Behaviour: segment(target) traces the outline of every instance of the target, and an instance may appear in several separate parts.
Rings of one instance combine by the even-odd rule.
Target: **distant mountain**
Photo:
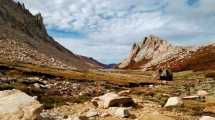
[[[113,69],[117,67],[117,64],[113,64],[115,63],[111,64],[108,64],[104,67],[107,69]]]
[[[82,70],[80,69],[87,70],[85,69],[103,68],[103,65],[96,61],[83,56],[77,55],[71,52],[62,46],[51,37],[47,33],[46,29],[43,23],[43,19],[41,14],[33,15],[25,8],[24,4],[14,2],[13,0],[0,0],[0,57],[0,61],[20,62],[27,63],[50,66],[54,67],[63,68],[75,69]]]
[[[88,64],[92,66],[95,66],[93,67],[99,69],[102,68],[106,68],[107,66],[107,65],[97,61],[97,60],[91,57],[81,56],[79,54],[79,57],[85,61],[87,61]]]
[[[117,67],[121,69],[137,69],[150,70],[154,70],[160,67],[171,67],[174,71],[178,71],[194,69],[202,70],[205,69],[210,69],[215,68],[211,66],[207,66],[206,64],[213,64],[215,63],[214,54],[215,50],[214,46],[210,45],[198,48],[194,48],[175,46],[171,44],[166,40],[164,40],[156,36],[152,35],[151,35],[147,37],[142,41],[134,44],[131,51],[127,59],[120,63]],[[207,67],[202,67],[205,66],[206,65]]]

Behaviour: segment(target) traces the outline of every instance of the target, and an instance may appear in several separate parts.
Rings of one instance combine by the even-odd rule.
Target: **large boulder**
[[[209,93],[207,91],[203,90],[199,90],[198,92],[197,90],[197,95],[201,97],[204,97],[208,96]]]
[[[89,117],[94,117],[99,115],[99,112],[95,109],[91,109],[86,113],[86,117],[91,118]]]
[[[35,120],[39,115],[42,110],[42,105],[36,100],[32,97],[31,97],[24,93],[18,90],[8,90],[4,91],[0,91],[0,120]]]
[[[161,80],[172,81],[173,79],[173,74],[171,70],[169,69],[160,69],[156,72],[155,79],[157,80]]]
[[[132,98],[127,96],[119,96],[118,94],[112,93],[108,93],[104,95],[99,97],[96,97],[92,99],[92,103],[96,106],[100,107],[101,108],[116,107],[122,106],[125,107],[129,107],[135,104],[134,103],[134,102]]]
[[[198,120],[215,120],[215,118],[213,117],[207,116],[203,116]]]
[[[117,95],[122,96],[127,96],[132,92],[129,90],[124,90],[117,93],[119,94]]]
[[[111,115],[116,117],[123,118],[129,117],[130,113],[129,114],[128,108],[122,107],[110,107],[108,110]]]
[[[174,107],[182,105],[183,103],[182,99],[178,97],[170,97],[167,101],[167,102],[164,107]]]

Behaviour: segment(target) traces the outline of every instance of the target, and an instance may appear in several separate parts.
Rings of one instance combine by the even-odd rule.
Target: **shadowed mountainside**
[[[53,38],[48,35],[45,27],[43,23],[43,19],[41,14],[33,15],[25,8],[24,4],[14,2],[13,0],[0,0],[0,48],[1,46],[0,54],[0,60],[4,61],[17,62],[30,63],[34,64],[51,66],[61,68],[66,68],[82,70],[97,68],[103,68],[102,64],[94,60],[88,59],[90,58],[80,56],[73,53],[68,50],[55,41]]]

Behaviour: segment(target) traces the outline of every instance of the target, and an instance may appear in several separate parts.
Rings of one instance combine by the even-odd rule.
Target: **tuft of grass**
[[[9,84],[5,83],[0,85],[0,90],[11,90],[15,88],[15,85],[13,84]]]
[[[204,113],[203,109],[204,111],[205,105],[203,102],[191,100],[188,100],[184,102],[182,106],[174,108],[171,108],[177,111],[183,112],[190,115],[195,116],[200,116]]]
[[[164,96],[164,95],[157,93],[159,94],[156,94],[152,97],[156,100],[157,100],[158,103],[162,106],[164,106],[167,101],[169,97],[168,96]]]
[[[211,78],[215,79],[215,71],[210,72],[206,73],[205,77],[210,78]]]
[[[87,101],[91,99],[92,98],[86,95],[83,95],[76,98],[72,98],[74,99],[70,100],[70,102],[75,103],[82,103]]]
[[[39,98],[39,101],[43,104],[44,108],[45,109],[49,109],[59,106],[64,105],[66,100],[62,97],[60,96],[43,96]]]
[[[193,76],[193,71],[182,71],[184,72],[180,72],[174,73],[174,77],[177,79],[185,79],[189,78]]]

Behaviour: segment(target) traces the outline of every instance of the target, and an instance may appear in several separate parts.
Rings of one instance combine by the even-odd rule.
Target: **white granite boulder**
[[[117,107],[129,107],[135,104],[134,103],[134,102],[132,98],[127,96],[119,96],[118,94],[112,93],[108,93],[104,95],[99,97],[96,97],[92,99],[92,103],[96,106],[102,108]]]
[[[197,95],[201,97],[204,97],[208,95],[208,92],[204,90],[199,90],[198,92],[197,90]]]
[[[203,116],[198,120],[215,120],[215,118],[213,117],[207,116]]]
[[[170,97],[167,101],[167,102],[164,107],[173,107],[182,105],[183,103],[182,99],[178,97]]]
[[[122,107],[110,107],[108,110],[111,115],[117,117],[121,118],[125,118],[129,117],[130,113],[129,114],[128,108]]]
[[[35,120],[39,115],[42,110],[42,105],[36,100],[32,97],[31,97],[24,93],[18,90],[8,90],[4,91],[0,91],[0,120]]]

